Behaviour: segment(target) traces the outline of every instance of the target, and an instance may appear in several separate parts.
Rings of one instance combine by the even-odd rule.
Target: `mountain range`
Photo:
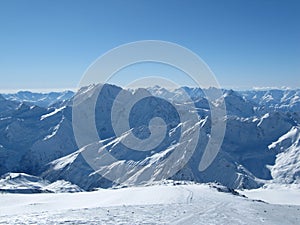
[[[190,150],[177,140],[182,126],[177,113],[172,105],[176,104],[183,107],[186,103],[186,93],[193,102],[201,119],[201,124],[194,124],[191,129],[201,126],[199,137],[200,141],[191,158],[177,173],[167,178],[174,180],[187,180],[200,183],[217,182],[230,188],[245,189],[251,189],[275,183],[285,185],[300,185],[300,90],[252,90],[244,91],[222,90],[226,106],[226,116],[222,119],[226,120],[226,131],[220,151],[211,165],[204,171],[199,171],[198,166],[206,145],[210,139],[211,122],[210,105],[204,93],[213,93],[215,89],[211,88],[204,91],[199,88],[184,87],[179,89],[170,90],[157,86],[141,90],[152,94],[153,97],[144,102],[140,102],[132,108],[130,121],[134,135],[144,138],[150,133],[147,124],[151,118],[160,117],[167,123],[167,137],[162,145],[158,146],[155,150],[142,152],[130,150],[120,142],[127,136],[126,131],[117,138],[111,123],[111,112],[114,101],[120,92],[124,91],[133,98],[138,90],[124,90],[120,87],[108,84],[99,84],[80,89],[76,94],[70,91],[44,94],[27,92],[19,92],[15,94],[0,94],[0,191],[9,184],[11,189],[20,187],[20,179],[22,184],[32,182],[32,178],[40,184],[36,186],[24,185],[30,189],[35,186],[40,190],[46,190],[48,185],[55,183],[56,190],[62,189],[56,186],[70,184],[70,190],[92,190],[99,187],[108,188],[125,181],[117,179],[113,182],[100,174],[114,175],[116,171],[121,170],[131,163],[138,164],[146,163],[150,168],[164,161],[168,154],[173,151],[171,146],[182,146],[184,153]],[[118,159],[118,163],[103,165],[100,172],[95,170],[85,159],[84,151],[99,147],[99,143],[89,143],[85,146],[78,147],[74,135],[72,120],[72,111],[74,96],[79,96],[83,102],[88,101],[98,87],[101,87],[100,97],[97,101],[95,120],[99,137],[114,157]],[[150,173],[145,169],[125,176],[128,183],[149,183],[160,180],[159,173]],[[7,177],[18,177],[17,181],[9,182]]]

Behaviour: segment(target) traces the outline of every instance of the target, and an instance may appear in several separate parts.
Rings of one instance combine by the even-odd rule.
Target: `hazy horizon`
[[[68,91],[77,92],[78,90],[78,88],[56,88],[50,89],[52,88],[46,89],[37,89],[39,88],[33,89],[28,89],[24,88],[26,89],[0,89],[0,94],[15,94],[19,92],[24,92],[41,93],[46,94],[52,92],[64,92]],[[259,91],[278,90],[300,90],[300,88],[280,87],[261,87],[241,88],[223,87],[221,88],[225,90],[244,91]],[[193,88],[197,88],[199,87],[191,86],[180,86],[183,87]],[[173,88],[160,86],[158,85],[160,87],[168,89],[168,90]],[[106,83],[108,84],[115,85],[119,87],[123,87],[119,85],[110,83]],[[147,87],[134,87],[134,89],[137,88],[147,88]],[[148,86],[149,89],[150,88],[155,86]],[[203,89],[208,89],[206,88],[200,88]]]

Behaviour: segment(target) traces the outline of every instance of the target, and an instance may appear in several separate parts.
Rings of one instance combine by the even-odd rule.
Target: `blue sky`
[[[300,1],[294,0],[280,1],[272,0],[230,0],[226,1],[202,0],[191,1],[163,0],[121,0],[117,1],[69,0],[0,0],[0,71],[1,79],[0,90],[17,89],[53,89],[76,88],[84,72],[93,61],[107,51],[119,45],[134,41],[154,39],[174,42],[190,49],[200,56],[210,67],[215,74],[221,86],[227,88],[276,87],[288,86],[294,88],[300,88]]]

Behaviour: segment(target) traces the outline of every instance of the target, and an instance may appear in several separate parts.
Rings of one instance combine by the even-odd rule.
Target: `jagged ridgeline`
[[[95,119],[99,136],[110,149],[111,154],[123,163],[142,163],[149,162],[156,163],[167,155],[167,148],[178,141],[180,117],[170,102],[184,105],[186,100],[183,91],[193,100],[202,123],[199,135],[201,140],[187,164],[169,179],[180,180],[188,180],[198,182],[218,182],[230,188],[256,188],[268,181],[279,183],[300,183],[300,171],[299,167],[300,149],[300,90],[255,90],[243,91],[223,90],[227,113],[225,119],[227,123],[225,137],[219,153],[211,165],[203,172],[198,171],[198,167],[203,151],[210,136],[210,108],[204,93],[201,89],[184,87],[177,90],[168,90],[157,86],[146,89],[154,96],[138,103],[132,109],[132,116],[129,121],[135,135],[140,138],[148,138],[149,130],[146,125],[152,117],[161,117],[167,124],[167,139],[153,151],[133,151],[120,144],[115,136],[111,121],[111,109],[114,99],[122,89],[116,86],[107,84],[102,87],[101,98],[97,103]],[[0,189],[3,189],[4,180],[8,179],[10,173],[23,173],[23,181],[33,177],[45,186],[58,181],[76,185],[74,190],[91,190],[98,187],[110,187],[115,184],[98,173],[88,164],[82,155],[82,149],[79,149],[75,140],[72,125],[72,105],[74,92],[68,92],[41,94],[42,93],[21,92],[14,94],[3,94],[0,98],[0,174],[2,178]],[[79,94],[83,96],[88,96],[95,86],[80,89]],[[108,173],[117,169],[120,163],[104,168]],[[149,174],[147,181],[157,180],[156,174]],[[214,92],[213,88],[205,91]],[[164,98],[159,101],[154,97]]]

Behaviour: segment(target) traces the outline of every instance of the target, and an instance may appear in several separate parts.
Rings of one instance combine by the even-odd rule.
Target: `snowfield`
[[[118,189],[102,189],[92,192],[64,193],[56,194],[0,194],[0,224],[300,224],[300,206],[294,205],[278,205],[250,199],[230,193],[219,192],[220,188],[215,188],[206,184],[198,184],[176,185],[169,183],[143,187],[133,187]]]
[[[257,189],[248,190],[240,191],[240,192],[250,198],[255,199],[260,199],[267,202],[274,204],[298,205],[300,205],[300,191],[299,186],[294,184],[290,185],[272,184],[268,184],[270,185],[265,185],[264,187]]]

